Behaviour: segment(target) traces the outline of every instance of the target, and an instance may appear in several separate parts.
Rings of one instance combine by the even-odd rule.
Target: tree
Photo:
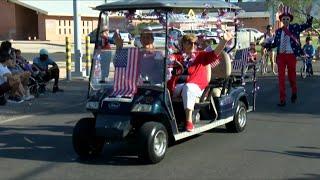
[[[305,11],[306,6],[309,6],[312,2],[312,0],[301,0],[297,1],[287,0],[267,0],[267,3],[268,7],[272,8],[273,7],[277,10],[278,7],[280,3],[282,3],[286,6],[289,6],[292,10],[294,14],[294,18],[293,22],[300,23],[301,23],[305,22],[306,18]],[[319,19],[314,19],[314,26],[318,28],[319,27],[320,21]]]

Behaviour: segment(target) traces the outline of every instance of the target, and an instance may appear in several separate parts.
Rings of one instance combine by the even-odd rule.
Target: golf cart
[[[92,113],[93,117],[80,119],[73,129],[73,146],[75,151],[80,157],[87,158],[99,155],[103,150],[105,143],[111,143],[120,141],[133,140],[138,147],[137,153],[140,158],[150,163],[158,163],[165,157],[169,142],[173,142],[207,131],[224,124],[229,132],[240,132],[245,129],[247,121],[247,113],[251,108],[247,91],[241,84],[239,78],[231,75],[231,61],[227,52],[222,53],[219,65],[213,69],[210,78],[210,83],[196,103],[193,115],[195,129],[191,133],[184,129],[185,115],[181,98],[172,98],[167,88],[168,72],[168,58],[171,52],[179,49],[170,49],[178,46],[173,39],[174,46],[169,46],[171,40],[167,37],[162,46],[152,51],[145,51],[130,45],[115,49],[107,50],[100,49],[96,42],[92,63],[86,108]],[[143,0],[121,0],[116,2],[104,4],[94,9],[101,11],[97,33],[107,24],[105,20],[106,15],[118,12],[126,18],[127,24],[123,27],[110,27],[115,25],[110,24],[109,29],[116,28],[131,28],[138,22],[157,22],[163,26],[163,32],[169,37],[170,28],[177,25],[178,19],[181,26],[185,25],[182,21],[187,15],[188,11],[201,12],[207,9],[210,13],[224,8],[231,13],[238,11],[238,7],[223,1],[214,0],[206,1],[202,0],[180,1],[155,0],[151,1]],[[190,17],[186,24],[190,25],[190,19],[194,25],[201,21],[197,17]],[[206,23],[207,19],[201,22]]]

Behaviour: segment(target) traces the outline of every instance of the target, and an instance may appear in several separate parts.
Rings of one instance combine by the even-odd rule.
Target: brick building
[[[249,28],[249,27],[258,29],[259,31],[264,32],[268,24],[272,24],[272,16],[269,8],[268,7],[266,2],[260,2],[242,2],[234,3],[241,8],[246,12],[239,15],[240,21],[244,28]],[[276,20],[276,24],[278,23]]]
[[[0,0],[0,16],[2,20],[0,27],[0,39],[26,40],[31,38],[32,39],[54,41],[64,41],[65,37],[68,36],[73,37],[73,0],[63,1],[58,1],[20,0]],[[99,12],[92,10],[92,7],[102,4],[105,0],[93,0],[89,1],[83,0],[85,1],[79,1],[79,11],[81,15],[81,27],[82,35],[85,36],[97,27]]]

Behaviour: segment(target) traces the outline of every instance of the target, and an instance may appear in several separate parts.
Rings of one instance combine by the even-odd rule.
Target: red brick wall
[[[8,1],[1,0],[0,3],[0,15],[1,19],[0,28],[0,39],[4,40],[9,39],[14,39],[16,35],[15,26],[16,26],[15,17],[15,5],[11,3],[6,2]]]
[[[240,24],[244,23],[243,24],[244,26],[242,27],[247,28],[255,28],[262,32],[265,32],[266,27],[269,23],[269,18],[240,18]]]

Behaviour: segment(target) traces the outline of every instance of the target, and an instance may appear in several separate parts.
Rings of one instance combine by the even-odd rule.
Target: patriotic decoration
[[[280,13],[279,19],[281,20],[283,16],[287,16],[290,17],[291,21],[293,20],[293,15],[290,7],[286,6],[285,7],[282,3],[279,7],[279,10],[281,14]]]
[[[236,51],[235,58],[233,62],[233,68],[234,70],[238,70],[247,65],[247,63],[249,56],[249,52],[250,48],[246,48],[244,49],[240,49]]]
[[[115,55],[114,60],[115,71],[114,82],[113,92],[112,92],[111,96],[122,97],[131,97],[135,94],[137,90],[138,76],[138,66],[139,52],[138,48],[124,48],[122,49],[118,49]]]

